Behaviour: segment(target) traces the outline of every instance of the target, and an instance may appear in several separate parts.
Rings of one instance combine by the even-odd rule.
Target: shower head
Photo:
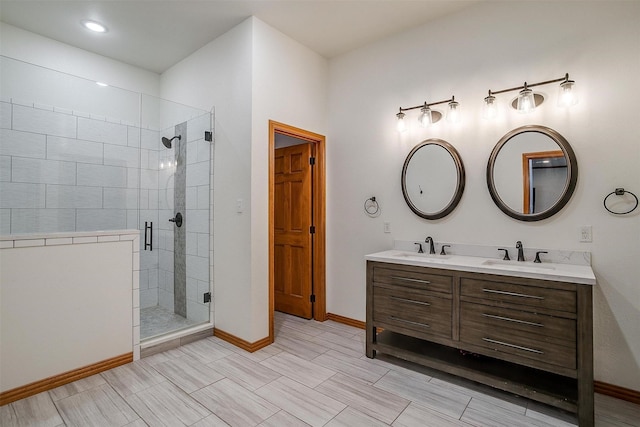
[[[178,135],[171,138],[162,137],[162,142],[165,147],[170,149],[171,147],[172,149],[172,141],[177,138],[179,140],[181,140],[181,135]]]

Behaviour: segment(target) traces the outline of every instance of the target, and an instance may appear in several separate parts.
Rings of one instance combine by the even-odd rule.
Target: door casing
[[[276,133],[290,136],[313,143],[315,148],[315,160],[313,180],[313,214],[316,232],[313,241],[313,279],[315,300],[313,312],[313,318],[317,321],[326,321],[325,250],[326,246],[325,241],[326,232],[325,221],[325,140],[325,136],[271,120],[269,124],[269,338],[272,343],[275,337],[274,328],[274,193],[274,169],[275,137]]]

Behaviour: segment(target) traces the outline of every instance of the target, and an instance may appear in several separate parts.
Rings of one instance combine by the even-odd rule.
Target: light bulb
[[[460,107],[458,102],[456,102],[454,97],[452,97],[452,101],[448,104],[449,108],[447,112],[447,116],[446,118],[448,122],[453,123],[458,123],[460,120]]]
[[[536,107],[535,102],[534,95],[532,90],[528,89],[526,83],[525,84],[524,89],[520,93],[517,100],[517,111],[521,113],[529,113],[533,111]]]
[[[398,133],[399,132],[404,132],[406,129],[406,124],[404,119],[405,115],[401,110],[397,115],[396,113],[397,121],[396,125]]]
[[[421,108],[421,113],[418,120],[419,120],[420,125],[425,128],[430,126],[433,123],[432,118],[432,112],[431,110],[425,102],[425,106]]]
[[[496,99],[489,90],[489,95],[484,98],[483,115],[484,118],[490,120],[496,118],[498,113]]]
[[[160,169],[164,169],[164,162],[161,162],[160,165]]]
[[[570,107],[577,104],[577,99],[575,87],[575,82],[571,80],[568,80],[568,74],[566,80],[561,83],[559,91],[558,104],[561,107]]]

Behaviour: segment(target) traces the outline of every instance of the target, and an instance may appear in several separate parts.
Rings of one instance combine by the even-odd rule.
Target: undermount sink
[[[485,260],[481,265],[492,266],[497,266],[520,270],[521,269],[538,269],[555,270],[555,267],[552,265],[542,263],[524,262],[515,261],[495,260],[491,259],[489,260]]]
[[[422,253],[402,252],[398,252],[396,256],[400,257],[418,259],[425,259],[431,261],[445,260],[451,258],[451,255],[446,255],[428,254]]]

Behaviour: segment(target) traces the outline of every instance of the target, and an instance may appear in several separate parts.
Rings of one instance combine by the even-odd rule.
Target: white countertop
[[[430,255],[398,250],[388,250],[386,251],[365,255],[366,260],[398,264],[456,270],[481,273],[566,282],[590,285],[596,285],[596,278],[590,266],[584,265],[565,264],[546,262],[540,263],[512,261],[504,261],[500,259],[458,255]]]

